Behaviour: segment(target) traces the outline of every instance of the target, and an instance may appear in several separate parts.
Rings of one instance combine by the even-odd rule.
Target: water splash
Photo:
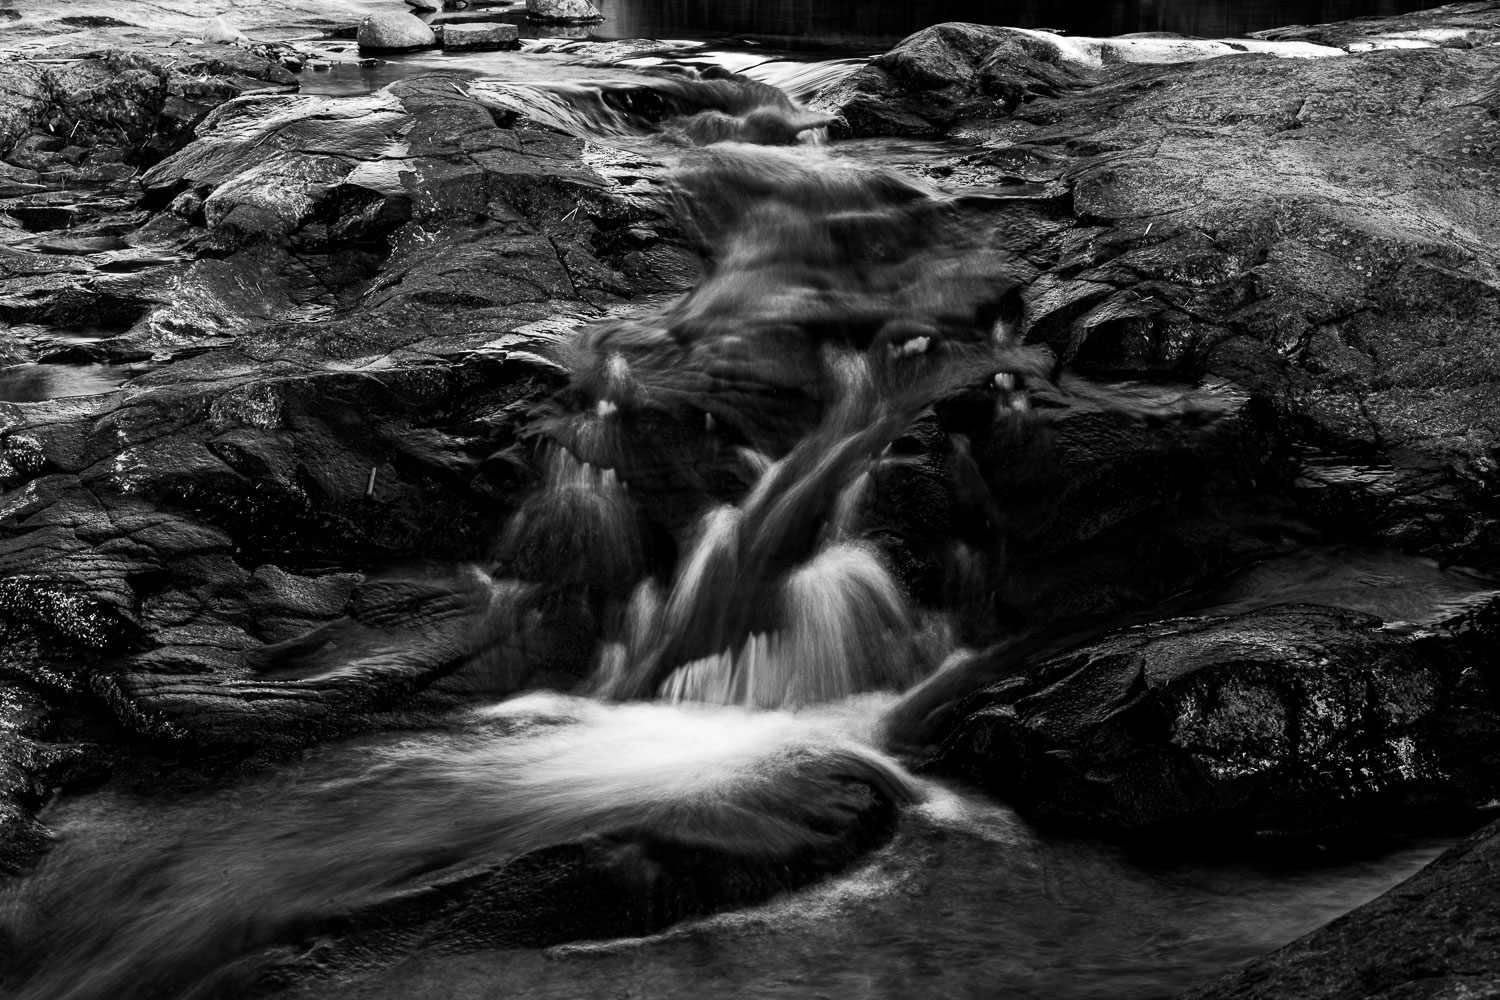
[[[776,859],[835,842],[869,788],[891,803],[920,797],[914,781],[873,745],[868,713],[758,713],[639,704],[608,705],[584,698],[537,694],[476,710],[438,731],[326,750],[287,773],[218,795],[168,802],[107,801],[109,824],[85,812],[62,824],[63,843],[33,879],[0,889],[0,917],[10,938],[0,971],[16,1000],[85,1000],[173,995],[222,995],[225,975],[251,980],[260,963],[240,959],[273,945],[313,939],[341,915],[373,912],[418,887],[519,857],[539,848],[617,833],[740,857]]]
[[[795,142],[803,135],[831,124],[831,116],[808,111],[778,87],[723,70],[674,67],[676,73],[655,72],[648,80],[518,83],[483,80],[470,84],[469,94],[490,106],[524,116],[565,133],[590,140],[662,137],[682,145],[705,145],[729,141],[783,145]]]

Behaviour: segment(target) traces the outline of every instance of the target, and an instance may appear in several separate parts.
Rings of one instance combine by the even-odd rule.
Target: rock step
[[[518,41],[518,30],[516,25],[507,23],[449,23],[440,26],[439,43],[444,50],[473,51],[514,47]]]
[[[1309,838],[1407,828],[1481,811],[1500,793],[1493,762],[1500,758],[1500,680],[1488,649],[1500,620],[1500,602],[1493,594],[1454,608],[1447,618],[1418,628],[1354,610],[1290,603],[1237,615],[1170,619],[1112,633],[988,687],[955,711],[931,767],[982,781],[1040,820],[1126,835],[1250,838]]]

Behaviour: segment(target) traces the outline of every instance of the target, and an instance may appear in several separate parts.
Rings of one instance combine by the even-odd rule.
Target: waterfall
[[[998,371],[1042,375],[1045,367],[1003,336],[1014,319],[1017,283],[1007,257],[961,233],[931,190],[894,172],[861,170],[806,145],[787,150],[723,143],[684,154],[662,202],[706,260],[705,280],[667,308],[598,324],[575,338],[568,359],[575,376],[531,427],[540,481],[509,519],[486,563],[461,573],[440,634],[454,645],[447,695],[513,689],[534,664],[588,663],[575,695],[531,694],[441,718],[421,732],[335,746],[225,792],[162,807],[174,821],[159,824],[149,807],[113,801],[117,836],[69,836],[32,880],[0,890],[0,923],[19,973],[0,965],[27,1000],[222,994],[236,975],[252,981],[276,946],[317,938],[351,914],[369,914],[541,849],[617,836],[776,865],[824,849],[866,820],[872,801],[890,809],[919,796],[918,786],[884,750],[883,715],[952,649],[951,630],[911,603],[863,521],[873,476],[891,459],[891,446],[945,394],[991,386]],[[732,119],[742,134],[781,121],[782,139],[804,131],[805,113],[773,88],[750,82],[685,77],[654,83],[649,94],[612,85],[473,85],[477,96],[565,130],[613,134],[672,128],[703,139]],[[397,632],[388,614],[340,621],[267,651],[273,682],[300,683],[339,672],[359,678],[381,668],[374,645]],[[649,862],[618,861],[642,885],[654,878]],[[467,648],[453,635],[472,608]]]

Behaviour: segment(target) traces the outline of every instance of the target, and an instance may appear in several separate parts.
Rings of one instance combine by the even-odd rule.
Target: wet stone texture
[[[560,332],[646,291],[678,288],[696,272],[696,257],[642,225],[656,218],[583,163],[581,143],[480,104],[448,78],[429,78],[340,104],[282,93],[293,80],[281,68],[235,47],[105,52],[44,63],[0,63],[8,91],[3,148],[7,223],[36,235],[0,248],[0,317],[11,324],[6,360],[38,363],[39,374],[104,364],[136,379],[113,393],[0,406],[0,671],[26,698],[87,708],[123,739],[144,739],[207,760],[284,749],[374,725],[404,725],[389,709],[465,662],[491,637],[480,625],[493,597],[486,580],[454,566],[488,560],[501,523],[536,476],[520,431],[537,404],[563,384],[568,371],[557,359]],[[53,731],[19,710],[3,748],[6,867],[21,868],[45,843],[29,814],[47,799],[82,723]],[[354,653],[338,678],[262,681],[256,651],[308,635],[288,656],[306,662],[320,643]],[[576,653],[493,668],[469,688],[502,694],[529,682],[568,686],[583,666]],[[616,271],[626,254],[633,280]],[[624,244],[610,234],[635,227]]]
[[[1487,1],[1405,16],[1263,32],[1262,40],[1334,48],[1321,59],[1245,54],[1156,66],[980,26],[946,25],[920,33],[814,100],[849,135],[954,135],[981,147],[925,170],[937,182],[1030,194],[992,216],[996,240],[1019,246],[1036,272],[1026,284],[1025,336],[1085,371],[1224,378],[1270,409],[1297,454],[1287,510],[1328,534],[1493,570],[1500,561],[1500,471],[1495,412],[1500,381],[1500,203],[1500,5]],[[1419,630],[1338,606],[1288,605],[1237,615],[1172,619],[1108,634],[1032,667],[995,664],[1002,678],[948,714],[932,767],[979,780],[1037,818],[1062,826],[1148,839],[1330,838],[1422,824],[1493,808],[1497,714],[1493,607],[1481,605]],[[1495,981],[1492,826],[1401,888],[1191,997],[1448,997],[1490,995]]]
[[[1492,652],[1495,606],[1481,606],[1412,635],[1383,630],[1379,617],[1327,607],[1283,604],[1238,616],[1171,619],[1111,634],[992,686],[962,705],[933,762],[939,771],[977,777],[1040,819],[1135,836],[1213,836],[1217,838],[1334,837],[1470,814],[1495,800],[1500,694]]]
[[[555,636],[527,649],[504,649],[493,581],[473,570],[537,475],[523,431],[538,405],[570,379],[569,328],[698,280],[700,259],[653,201],[608,177],[583,141],[531,122],[450,75],[420,76],[366,97],[335,101],[289,93],[295,79],[276,63],[234,46],[137,46],[166,15],[146,4],[132,25],[27,11],[10,31],[29,39],[76,31],[54,60],[0,61],[0,356],[8,364],[137,366],[117,392],[0,407],[0,871],[26,871],[48,843],[35,814],[58,785],[143,765],[139,750],[203,771],[368,729],[415,726],[462,695],[577,682],[590,653]],[[921,172],[970,192],[952,205],[977,248],[1006,252],[1024,307],[1019,337],[1075,371],[1191,385],[1124,410],[1046,386],[958,391],[920,419],[871,479],[870,534],[913,596],[980,623],[966,641],[1091,613],[1142,612],[1275,549],[1289,520],[1321,533],[1491,569],[1500,566],[1496,405],[1500,374],[1500,107],[1494,2],[1397,19],[1267,34],[1348,53],[1304,60],[1249,54],[1161,65],[1081,56],[1033,34],[949,24],[914,35],[814,100],[842,135],[958,136],[976,145]],[[946,719],[934,768],[979,779],[1042,819],[1117,834],[1315,836],[1466,814],[1496,799],[1495,611],[1485,605],[1414,631],[1336,606],[1288,605],[1232,616],[1169,619],[1100,637],[981,689]],[[347,918],[317,949],[286,953],[286,982],[325,974],[433,939],[474,948],[648,932],[683,916],[751,900],[835,869],[888,834],[896,818],[890,798],[856,785],[831,850],[766,864],[636,837],[558,846]],[[1484,971],[1490,836],[1482,835],[1397,892],[1203,995],[1423,996],[1411,982],[1455,983]],[[767,306],[728,296],[720,308],[741,319]],[[331,647],[343,669],[317,669]]]
[[[1027,335],[1085,369],[1221,376],[1274,403],[1314,458],[1298,486],[1299,502],[1322,525],[1457,562],[1492,565],[1500,558],[1494,413],[1500,376],[1493,333],[1500,321],[1496,220],[1500,218],[1500,112],[1494,83],[1500,67],[1493,2],[1350,26],[1266,33],[1273,38],[1348,46],[1352,54],[1304,59],[1245,54],[1168,65],[1080,63],[1026,35],[960,24],[927,29],[813,102],[858,135],[944,132],[978,142],[982,148],[931,169],[943,183],[1050,184],[1065,193],[1071,222],[1034,259],[1040,272],[1027,288]],[[994,65],[1028,76],[1018,100],[986,82]]]

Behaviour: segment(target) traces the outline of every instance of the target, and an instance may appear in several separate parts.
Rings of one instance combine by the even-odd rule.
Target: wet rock
[[[1358,19],[1315,25],[1295,25],[1254,32],[1251,37],[1272,41],[1298,41],[1333,47],[1356,53],[1388,48],[1446,47],[1469,48],[1500,41],[1500,29],[1493,20],[1494,3],[1472,2],[1419,11],[1409,14]]]
[[[1029,408],[1017,412],[993,387],[941,400],[934,419],[899,442],[900,459],[875,470],[865,509],[872,531],[887,547],[908,590],[925,602],[959,611],[969,643],[987,644],[1003,631],[1076,617],[1154,608],[1175,593],[1203,586],[1265,553],[1282,532],[1275,499],[1287,485],[1287,447],[1271,413],[1229,385],[1163,387],[1129,405],[1085,395],[1081,384],[1076,393],[1043,390],[1016,394]]]
[[[475,358],[462,364],[312,376],[285,362],[260,364],[241,354],[224,352],[177,364],[110,396],[26,406],[0,405],[6,496],[0,527],[0,560],[8,588],[0,593],[0,616],[9,631],[7,669],[57,691],[101,694],[121,721],[141,733],[203,746],[270,746],[348,730],[351,721],[458,668],[483,630],[486,592],[461,579],[402,590],[375,584],[358,591],[356,567],[426,556],[448,563],[483,557],[514,496],[533,481],[515,442],[526,406],[554,388],[560,369],[536,362]],[[261,681],[247,655],[345,618],[345,653],[366,640],[373,661],[333,678],[282,685]],[[363,678],[365,668],[388,674],[390,688]]]
[[[961,119],[1000,117],[1040,95],[1054,96],[1083,82],[1052,45],[1032,32],[962,23],[946,23],[920,31],[810,102],[811,109],[838,116],[838,130],[851,135],[897,134],[906,135],[938,134]]]
[[[51,740],[57,708],[32,687],[9,678],[4,662],[0,659],[0,876],[18,875],[30,869],[50,844],[52,834],[35,817],[36,812],[50,800],[55,787],[99,772],[101,765],[84,746]],[[0,637],[8,642],[18,639],[0,620]]]
[[[1495,871],[1500,864],[1500,825],[1491,824],[1454,847],[1410,879],[1362,907],[1216,981],[1184,993],[1183,1000],[1274,1000],[1293,996],[1310,1000],[1357,1000],[1400,997],[1420,1000],[1481,995],[1491,990],[1500,961],[1496,930],[1500,923]]]
[[[356,39],[361,51],[397,51],[433,47],[438,43],[433,31],[415,15],[408,13],[389,12],[369,15],[360,24]]]
[[[1500,565],[1496,429],[1488,416],[1497,380],[1491,331],[1500,304],[1491,236],[1429,238],[1416,218],[1442,218],[1451,235],[1500,217],[1494,195],[1500,162],[1500,128],[1491,107],[1500,48],[1419,47],[1301,59],[1245,54],[1168,66],[1090,60],[1081,40],[993,35],[969,25],[917,35],[818,99],[853,130],[915,134],[954,130],[991,148],[949,161],[940,177],[948,184],[1052,183],[1065,189],[1067,223],[1026,252],[1039,271],[1026,288],[1026,339],[1047,344],[1064,360],[1093,371],[1213,375],[1233,381],[1272,405],[1313,457],[1298,496],[1321,528],[1459,562]],[[986,110],[969,102],[984,89],[984,46],[1022,45],[1027,58],[1068,74],[1070,86],[1026,91],[1020,102]],[[1395,26],[1408,34],[1488,31],[1484,5],[1411,14]],[[1414,94],[1435,88],[1454,97],[1440,106],[1417,101]],[[1012,219],[995,237],[1014,241]],[[1383,31],[1378,19],[1350,30]]]
[[[1293,837],[1356,836],[1475,814],[1497,798],[1493,764],[1500,751],[1500,688],[1488,650],[1496,627],[1496,604],[1490,600],[1426,628],[1388,627],[1378,615],[1314,605],[1281,605],[1236,616],[1173,619],[1117,632],[999,682],[958,707],[933,763],[938,770],[980,779],[1041,820],[1135,836]]]
[[[642,225],[660,213],[614,193],[615,185],[582,163],[583,144],[488,105],[442,77],[404,82],[377,96],[336,100],[265,94],[222,106],[196,126],[197,141],[144,174],[145,209],[125,194],[135,169],[121,167],[119,190],[82,205],[73,196],[28,197],[14,208],[49,246],[63,238],[115,239],[108,259],[13,248],[0,257],[0,314],[12,321],[76,324],[92,309],[102,321],[134,327],[116,346],[121,350],[154,353],[220,344],[249,330],[268,329],[265,351],[317,343],[346,357],[424,342],[479,347],[506,330],[568,310],[587,316],[637,291],[681,288],[691,277],[658,233]],[[393,316],[338,344],[328,335],[329,310]],[[27,156],[60,156],[44,131],[19,147]],[[302,333],[269,325],[311,319],[317,323]],[[626,242],[613,234],[626,229],[636,233]]]
[[[295,88],[295,77],[272,61],[232,46],[187,46],[160,52],[135,49],[101,50],[53,63],[0,63],[0,87],[10,95],[0,116],[0,155],[10,159],[15,146],[29,135],[56,136],[94,160],[124,151],[131,163],[150,163],[176,148],[202,116],[217,103],[250,91]]]
[[[543,21],[568,23],[591,22],[603,21],[603,16],[590,0],[526,0],[526,11],[528,18]]]
[[[518,28],[512,24],[487,24],[451,23],[444,25],[441,41],[442,47],[446,50],[474,50],[495,49],[514,46],[518,39]]]

